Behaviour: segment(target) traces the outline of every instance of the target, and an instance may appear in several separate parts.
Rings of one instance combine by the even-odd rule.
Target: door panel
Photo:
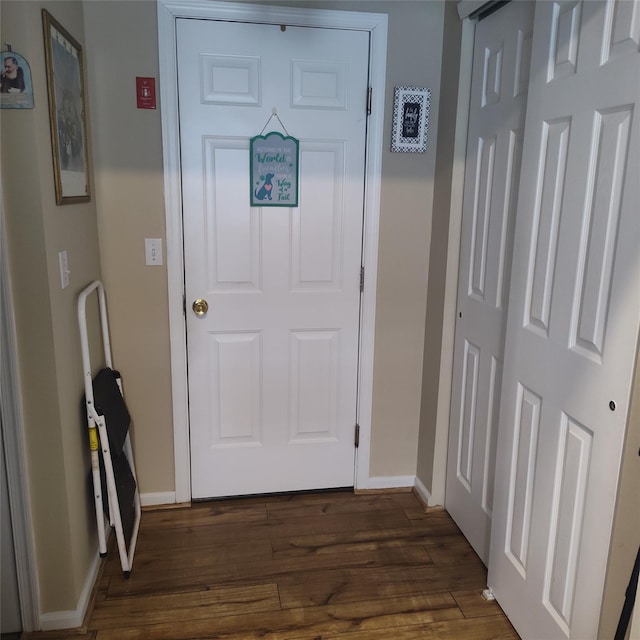
[[[212,436],[208,446],[242,444],[260,444],[262,439],[260,404],[261,338],[259,333],[244,332],[232,334],[213,333],[210,337],[208,370],[211,376],[208,388],[214,391],[210,397],[210,423],[212,430]]]
[[[309,178],[300,185],[300,194],[305,203],[303,216],[298,209],[294,212],[292,222],[292,243],[291,286],[293,290],[311,289],[329,291],[338,291],[342,286],[343,279],[342,266],[342,233],[344,211],[340,201],[343,191],[345,145],[341,142],[314,142],[305,144],[300,153],[301,173]]]
[[[246,185],[243,180],[249,149],[248,141],[208,137],[203,140],[204,148],[204,163],[203,170],[206,199],[204,204],[207,215],[202,231],[206,234],[206,245],[202,246],[208,290],[232,292],[249,291],[260,292],[261,286],[260,219],[252,213],[246,195]]]
[[[196,498],[353,485],[358,348],[369,33],[272,25],[179,19],[177,25],[187,318],[192,496]],[[299,207],[250,207],[249,140],[267,129],[289,134],[300,140]],[[199,298],[207,299],[209,310],[203,317],[191,312],[191,302]]]
[[[337,437],[337,399],[339,394],[338,379],[339,332],[334,330],[322,331],[296,331],[291,333],[291,357],[290,422],[291,427],[290,442],[299,442],[323,439],[327,441],[335,441]]]
[[[503,608],[522,637],[596,638],[640,323],[640,224],[637,214],[640,137],[637,108],[640,97],[640,58],[637,26],[638,2],[573,2],[538,2],[534,27],[532,67],[515,238],[497,458],[495,507],[488,580]]]
[[[491,519],[493,504],[494,473],[499,396],[502,382],[502,368],[513,228],[527,93],[533,11],[533,2],[513,2],[501,9],[476,25],[464,194],[460,270],[457,305],[458,313],[454,350],[452,401],[446,493],[446,507],[484,562],[488,562]]]

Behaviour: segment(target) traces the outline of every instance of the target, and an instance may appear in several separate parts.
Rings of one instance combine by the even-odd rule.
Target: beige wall
[[[90,89],[98,211],[103,275],[109,299],[114,358],[124,375],[127,397],[134,423],[136,455],[142,493],[174,491],[172,419],[166,272],[164,267],[144,267],[144,237],[165,237],[160,112],[136,110],[134,95],[135,76],[158,76],[156,6],[151,2],[92,1],[84,7]],[[389,12],[389,27],[384,156],[376,328],[373,419],[370,468],[372,476],[415,475],[418,435],[427,279],[439,96],[443,4],[438,2],[323,2],[277,3],[317,8]],[[433,90],[429,147],[426,154],[391,154],[388,149],[390,139],[393,89],[397,85],[428,86]]]
[[[75,608],[97,548],[91,491],[87,483],[88,463],[85,447],[85,428],[79,412],[83,381],[76,315],[76,296],[87,282],[100,276],[95,202],[62,206],[55,205],[44,59],[41,10],[44,6],[78,41],[83,42],[82,5],[76,2],[10,2],[1,3],[2,42],[11,42],[13,49],[30,61],[36,107],[32,110],[1,110],[2,191],[15,315],[29,483],[42,612],[71,610]],[[71,285],[63,291],[60,286],[57,252],[68,250]]]
[[[432,99],[428,150],[425,155],[393,154],[386,150],[383,159],[383,180],[378,275],[374,380],[374,396],[370,469],[371,475],[390,476],[416,473],[427,286],[433,203],[437,135],[439,127],[440,75],[444,3],[393,3],[389,14],[389,53],[387,67],[387,100],[385,110],[385,142],[390,140],[393,92],[393,86],[410,85],[432,87]]]
[[[146,237],[165,239],[160,110],[137,110],[135,98],[135,76],[158,78],[157,16],[155,1],[92,1],[84,4],[90,103],[93,123],[92,135],[103,279],[108,299],[114,364],[122,373],[125,393],[133,424],[132,433],[140,489],[143,494],[174,491],[174,464],[168,314],[167,275],[165,266],[145,267],[144,241]]]

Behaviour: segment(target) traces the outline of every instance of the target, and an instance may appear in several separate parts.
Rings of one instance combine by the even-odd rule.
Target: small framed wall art
[[[431,99],[431,89],[425,88],[400,86],[395,88],[391,148],[391,152],[416,153],[425,153],[427,146],[427,139],[429,119],[429,111]]]
[[[12,50],[10,45],[7,50],[1,52],[2,62],[2,68],[0,78],[0,108],[17,109],[30,109],[34,107],[33,91],[30,67],[26,59]]]
[[[42,9],[45,46],[45,56],[48,92],[56,200],[57,205],[90,201],[88,156],[88,142],[85,112],[86,107],[82,47],[47,11]]]

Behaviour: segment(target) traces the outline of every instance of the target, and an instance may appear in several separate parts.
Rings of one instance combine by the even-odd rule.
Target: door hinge
[[[359,448],[360,430],[360,425],[356,423],[355,428],[354,444],[355,448]]]
[[[364,266],[361,266],[360,273],[360,292],[362,293],[364,289],[365,270]]]
[[[369,87],[367,93],[367,115],[371,115],[372,111],[372,87]]]

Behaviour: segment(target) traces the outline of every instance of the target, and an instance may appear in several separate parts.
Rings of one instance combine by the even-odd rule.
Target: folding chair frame
[[[129,433],[127,434],[123,448],[136,484],[134,499],[135,518],[128,551],[123,529],[105,419],[96,410],[94,404],[93,382],[88,337],[86,311],[86,303],[88,296],[96,290],[98,297],[105,365],[113,370],[104,288],[101,282],[97,280],[88,285],[80,294],[78,301],[78,319],[80,331],[87,415],[97,527],[100,557],[106,557],[107,551],[99,461],[99,447],[102,451],[106,479],[110,520],[110,524],[115,530],[122,570],[128,578],[132,568],[141,515],[140,499]],[[117,377],[117,383],[121,394],[123,395],[121,379]]]

